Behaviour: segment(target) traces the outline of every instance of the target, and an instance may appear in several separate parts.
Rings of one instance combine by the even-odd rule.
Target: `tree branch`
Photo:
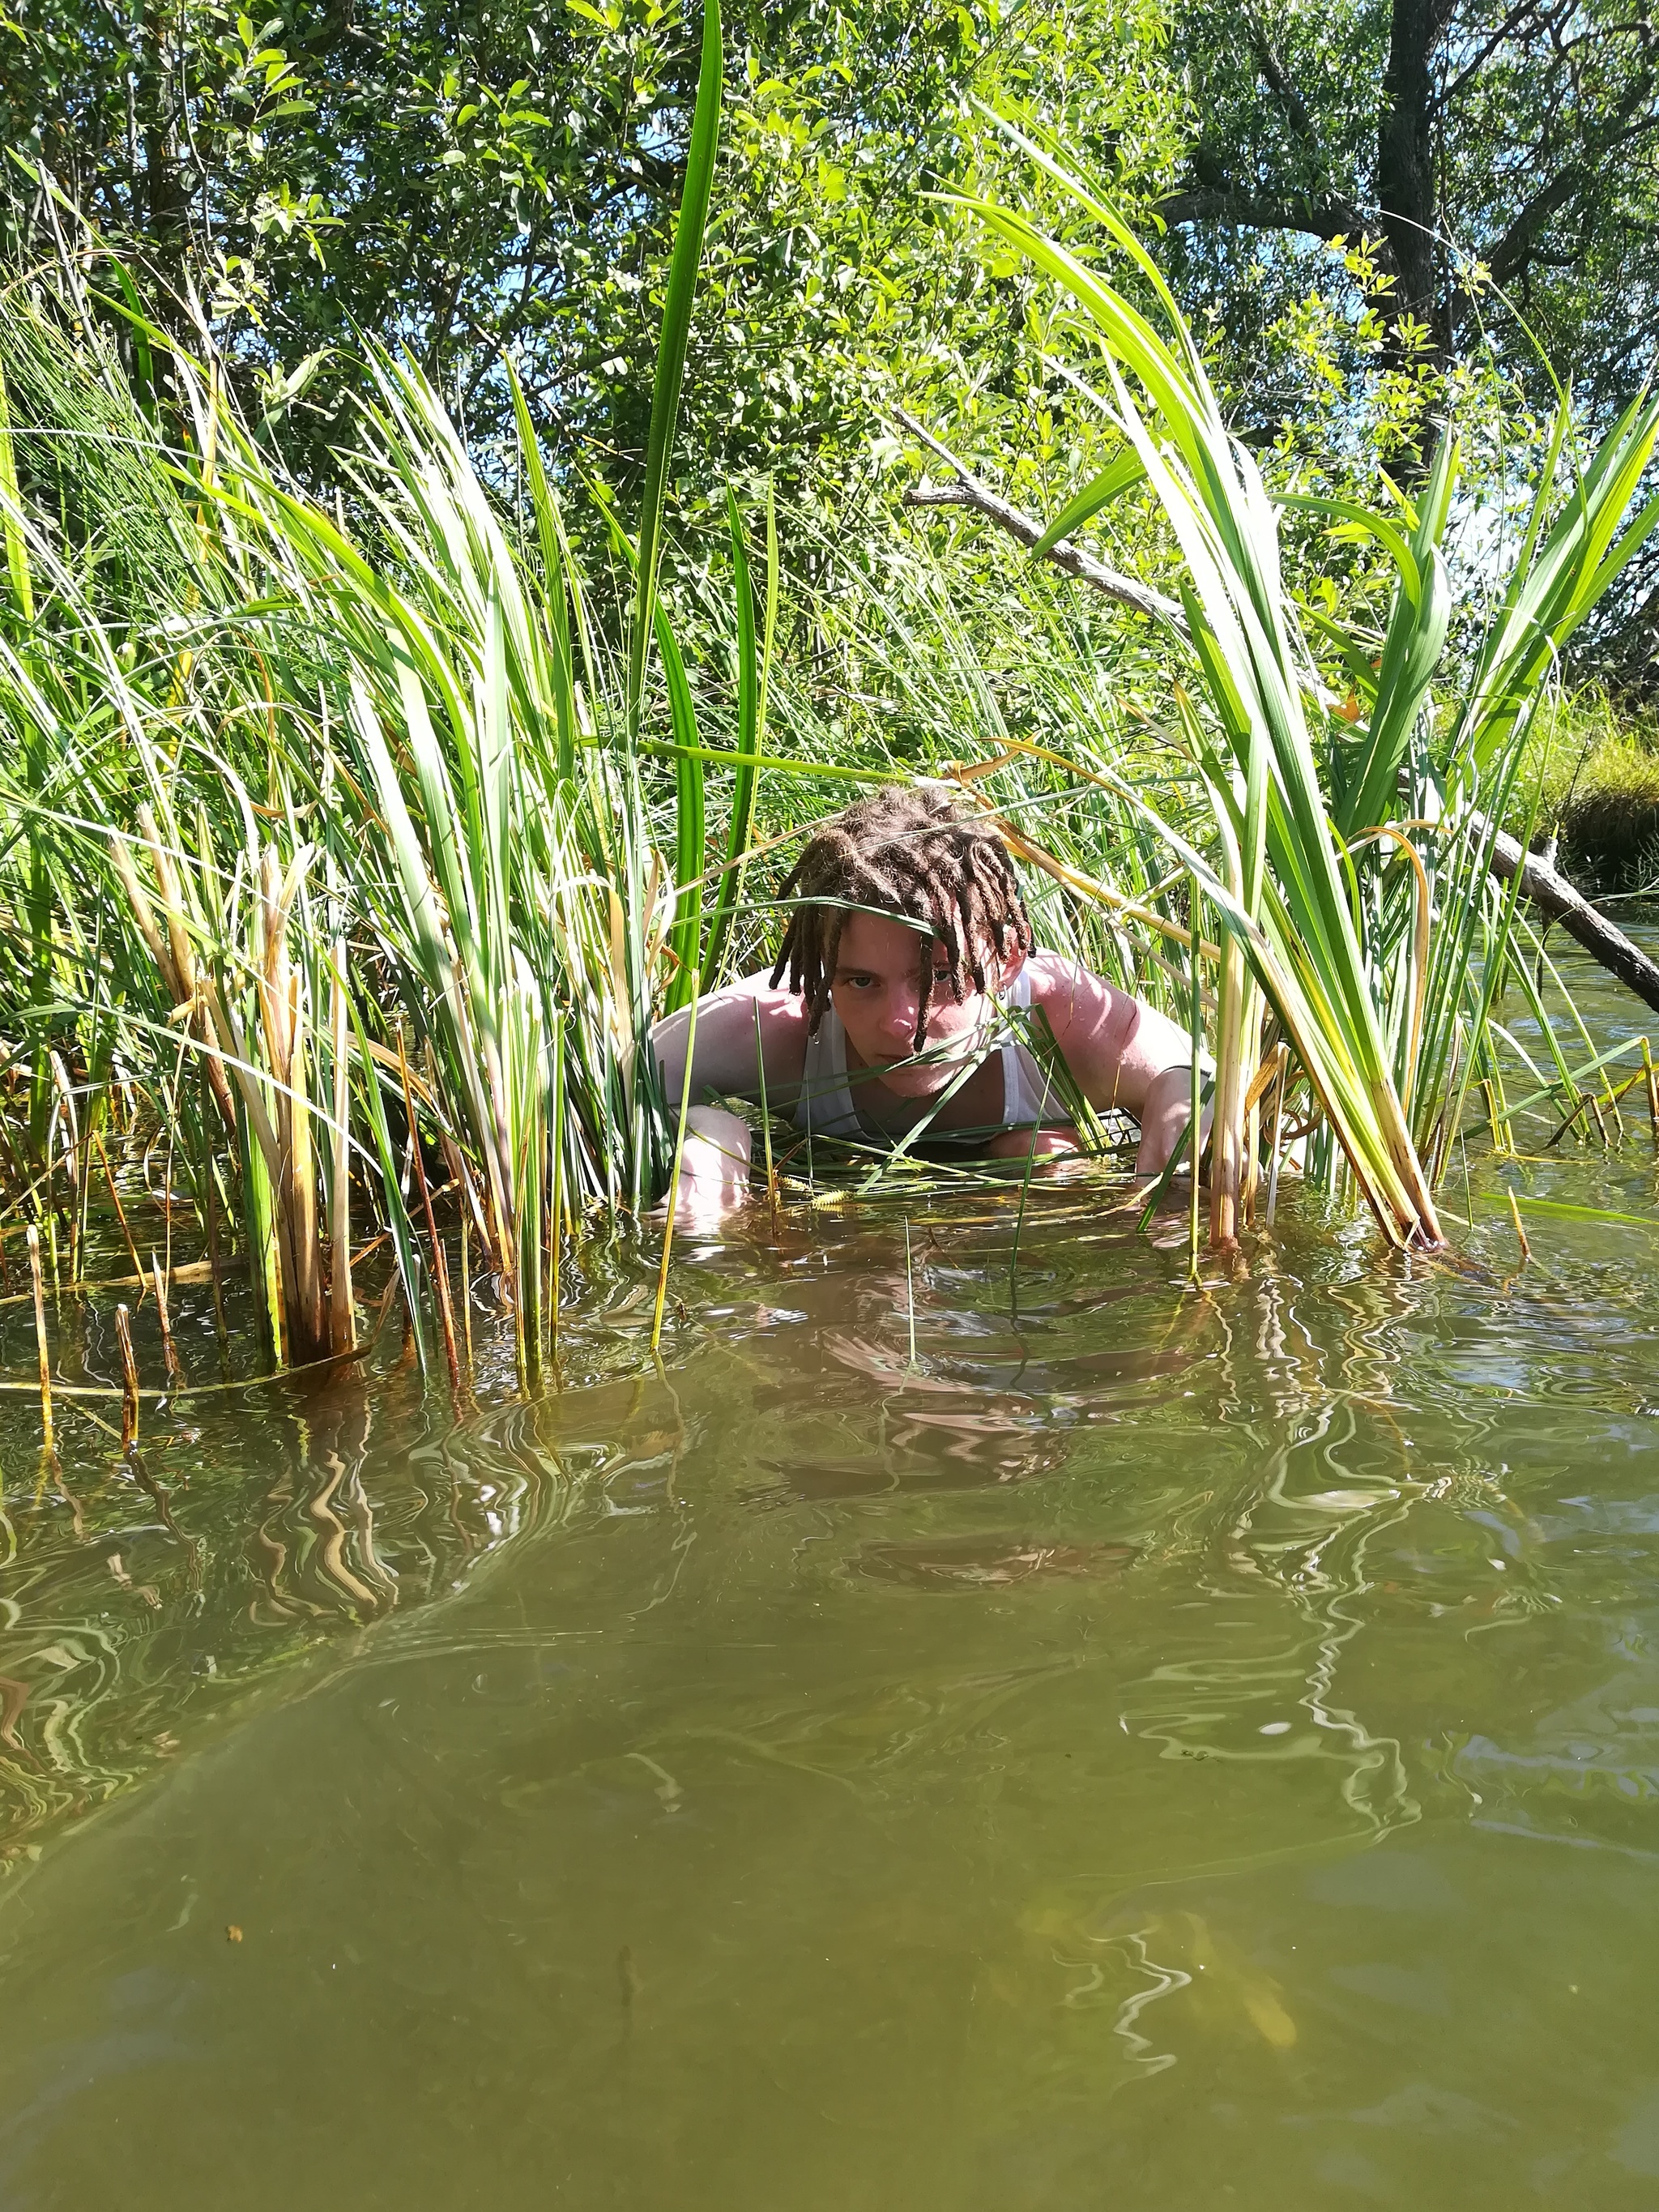
[[[1490,865],[1492,874],[1505,881],[1520,872],[1522,891],[1650,1006],[1659,1012],[1659,967],[1595,908],[1543,857],[1523,850],[1518,840],[1501,830],[1493,835]],[[903,495],[906,507],[965,506],[984,514],[1028,549],[1039,542],[1042,531],[1036,520],[991,490],[939,441],[902,410],[894,409],[894,418],[955,471],[958,482],[954,486],[913,488]],[[1164,619],[1185,635],[1185,618],[1176,604],[1106,567],[1066,539],[1050,549],[1048,557],[1062,569],[1127,608]],[[1478,813],[1470,818],[1473,834],[1484,836],[1487,825]]]
[[[1492,842],[1491,872],[1501,879],[1510,879],[1519,872],[1522,890],[1543,912],[1559,923],[1580,945],[1652,1008],[1659,1012],[1659,967],[1576,890],[1543,856],[1523,851],[1517,839],[1499,830]],[[1478,835],[1484,825],[1477,816],[1474,823]]]
[[[903,494],[903,506],[912,508],[962,505],[986,515],[1030,550],[1042,537],[1042,526],[995,493],[938,439],[902,409],[894,409],[893,418],[953,471],[957,480],[953,485],[912,487]],[[1178,603],[1109,568],[1068,538],[1050,548],[1048,557],[1058,567],[1128,610],[1164,622],[1185,635],[1185,618]]]
[[[1212,222],[1226,228],[1299,232],[1325,240],[1358,236],[1368,228],[1364,214],[1350,201],[1337,193],[1318,197],[1295,195],[1281,198],[1230,189],[1179,191],[1157,204],[1156,212],[1167,227]]]
[[[1553,216],[1575,196],[1587,180],[1583,171],[1576,164],[1557,173],[1527,202],[1486,258],[1494,284],[1501,287],[1510,282],[1531,261],[1533,240]]]
[[[1295,129],[1306,138],[1316,135],[1307,106],[1284,66],[1264,24],[1253,15],[1248,18],[1250,38],[1255,47],[1261,74],[1283,105]]]
[[[1438,116],[1457,96],[1467,83],[1472,80],[1505,40],[1510,37],[1528,17],[1536,15],[1538,0],[1519,0],[1474,58],[1436,97],[1432,104],[1434,112]]]
[[[1503,236],[1485,257],[1495,283],[1504,285],[1522,271],[1534,258],[1535,240],[1552,217],[1581,192],[1589,188],[1597,168],[1604,169],[1610,158],[1631,143],[1659,127],[1659,116],[1651,115],[1591,147],[1589,162],[1572,162],[1542,185],[1519,211]]]

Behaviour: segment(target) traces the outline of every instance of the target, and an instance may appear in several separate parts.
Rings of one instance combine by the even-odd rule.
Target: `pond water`
[[[1133,1237],[1097,1188],[1054,1188],[1032,1204],[1011,1276],[1012,1210],[976,1198],[911,1208],[915,1363],[901,1218],[827,1211],[683,1253],[661,1372],[647,1359],[648,1258],[614,1267],[566,1336],[561,1392],[514,1403],[508,1338],[477,1312],[476,1393],[462,1409],[411,1372],[204,1394],[145,1419],[136,1470],[82,1411],[62,1409],[59,1468],[40,1468],[35,1411],[3,1401],[0,1540],[0,2206],[455,2206],[966,2208],[1652,2205],[1659,2193],[1659,1374],[1656,1231],[1530,1209],[1524,1270],[1503,1188],[1659,1219],[1645,1116],[1620,1152],[1474,1165],[1451,1264],[1385,1258],[1367,1231],[1289,1207],[1275,1237],[1188,1286],[1184,1244]],[[108,1294],[62,1319],[62,1372],[107,1376],[116,1366]],[[218,1370],[210,1304],[180,1291],[179,1353],[193,1380]],[[0,1368],[32,1371],[27,1309],[0,1308]],[[1642,1012],[1573,967],[1604,1035]],[[146,1305],[140,1364],[161,1371]]]

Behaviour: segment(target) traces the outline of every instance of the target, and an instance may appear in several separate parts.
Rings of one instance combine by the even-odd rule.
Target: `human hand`
[[[685,1138],[681,1154],[675,1221],[676,1228],[710,1231],[747,1201],[752,1139],[748,1125],[738,1116],[718,1107],[695,1107],[687,1113]]]

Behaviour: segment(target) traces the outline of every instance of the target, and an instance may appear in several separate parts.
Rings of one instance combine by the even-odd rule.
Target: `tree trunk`
[[[1425,325],[1431,334],[1428,357],[1437,360],[1444,354],[1445,335],[1436,279],[1437,198],[1435,176],[1431,60],[1444,26],[1444,0],[1394,0],[1378,137],[1376,196],[1396,281],[1389,307],[1391,365],[1401,366],[1425,357],[1401,342],[1398,325],[1407,316]]]
[[[177,161],[176,125],[179,94],[173,76],[173,58],[160,0],[150,0],[144,15],[142,97],[144,209],[149,233],[148,248],[173,282],[180,270],[187,210]]]

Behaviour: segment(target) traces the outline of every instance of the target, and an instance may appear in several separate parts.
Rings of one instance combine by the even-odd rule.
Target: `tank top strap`
[[[1003,1082],[1002,1127],[1009,1128],[1030,1126],[1052,1116],[1056,1109],[1052,1086],[1027,1047],[1018,1036],[1010,1035],[1000,1047]],[[1028,961],[1000,994],[1001,1006],[1018,1011],[1029,1009],[1032,1002],[1030,967]]]
[[[823,1135],[857,1139],[862,1133],[848,1077],[845,1030],[833,1005],[826,1008],[816,1031],[807,1039],[799,1092],[793,1118],[796,1127]]]

